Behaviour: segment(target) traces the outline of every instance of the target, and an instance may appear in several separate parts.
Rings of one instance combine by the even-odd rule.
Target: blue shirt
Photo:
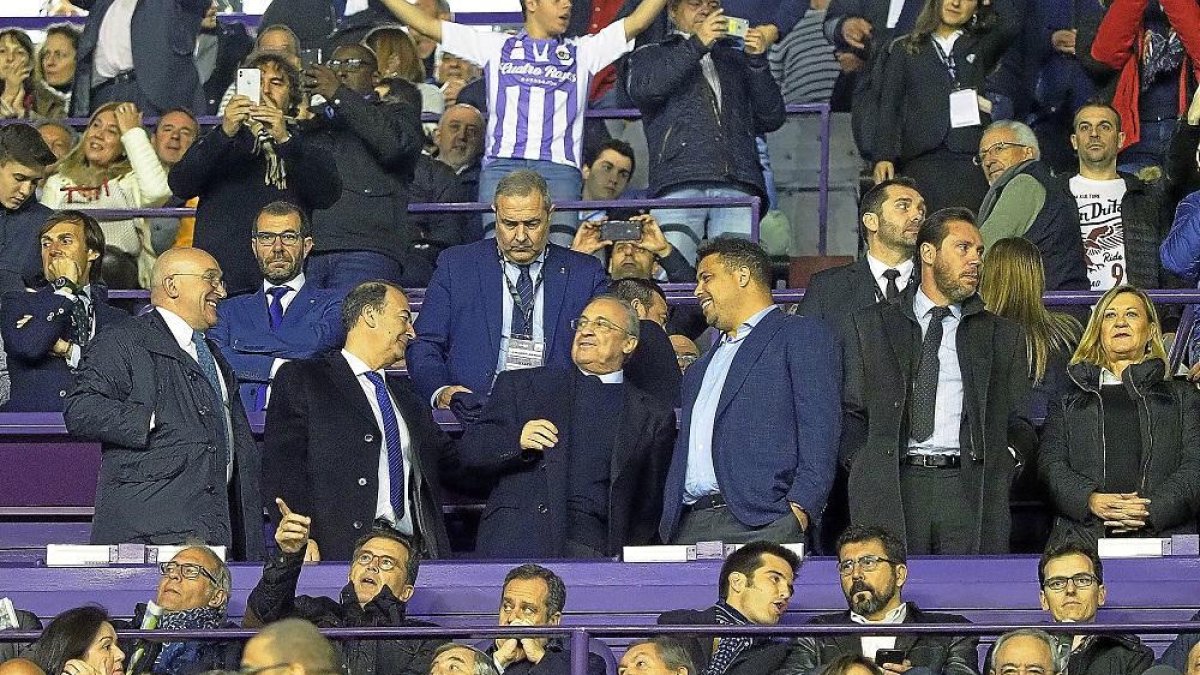
[[[771,305],[748,318],[738,329],[735,337],[723,335],[709,362],[692,411],[688,443],[687,469],[685,477],[684,504],[691,504],[701,497],[721,492],[715,472],[712,443],[717,408],[730,367],[742,344],[757,324],[770,312],[777,309],[777,305]]]
[[[957,353],[956,334],[962,318],[962,304],[953,304],[949,306],[951,314],[942,320],[943,335],[938,353],[939,361],[938,383],[936,396],[933,433],[928,439],[919,442],[910,438],[908,442],[908,453],[936,455],[944,454],[959,455],[961,424],[964,394],[963,381]],[[912,308],[922,330],[922,338],[927,333],[931,319],[931,310],[936,306],[921,289],[917,289]]]
[[[503,258],[503,274],[509,279],[507,284],[502,278],[502,335],[495,373],[503,372],[508,349],[509,334],[514,308],[513,296],[509,289],[516,289],[520,272],[519,265]],[[542,275],[546,254],[545,248],[530,264],[530,273],[534,286],[534,305],[532,323],[534,341],[544,344],[543,313],[544,285]]]

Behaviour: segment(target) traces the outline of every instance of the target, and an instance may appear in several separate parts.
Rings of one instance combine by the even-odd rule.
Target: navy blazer
[[[258,292],[226,299],[218,305],[218,324],[205,333],[218,346],[234,370],[239,382],[241,399],[248,411],[262,410],[260,391],[270,386],[274,359],[291,360],[313,358],[325,352],[337,350],[343,344],[345,335],[340,316],[343,293],[320,289],[307,281],[288,305],[278,332],[271,332],[267,296],[261,288]]]
[[[6,293],[0,303],[0,332],[7,355],[11,386],[10,400],[0,409],[4,412],[59,412],[63,410],[65,396],[73,383],[74,372],[63,358],[53,354],[51,350],[59,338],[70,342],[73,338],[73,299],[55,293],[47,286],[35,292],[21,291]],[[97,333],[106,326],[130,318],[127,313],[108,304],[104,289],[93,285]]]
[[[773,311],[767,313],[746,338],[732,362],[718,404],[712,442],[714,466],[721,491],[736,519],[750,527],[762,527],[790,512],[789,501],[800,505],[809,515],[811,524],[816,524],[824,508],[835,472],[841,425],[841,348],[832,331],[820,320]],[[682,389],[681,423],[665,488],[660,534],[665,542],[675,533],[681,516],[693,409],[706,371],[716,351],[714,347],[685,372]]]
[[[410,376],[419,394],[427,400],[444,385],[462,385],[481,395],[488,392],[492,385],[500,352],[505,288],[495,239],[488,239],[447,249],[439,256],[437,268],[428,286],[421,310],[415,324],[416,338],[407,349],[407,363]],[[607,288],[607,277],[598,259],[548,243],[542,274],[543,315],[546,349],[544,366],[571,366],[570,354],[573,337],[569,322],[578,317],[592,297]]]

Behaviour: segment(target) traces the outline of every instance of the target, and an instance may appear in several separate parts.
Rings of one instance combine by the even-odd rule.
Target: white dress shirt
[[[866,258],[871,272],[881,293],[880,298],[886,297],[887,278],[882,275],[889,269],[895,269],[900,273],[896,280],[897,289],[901,292],[905,290],[912,277],[914,265],[914,260],[910,258],[899,264],[891,267],[880,261],[867,252]]]
[[[280,300],[285,315],[292,302],[306,283],[305,274],[302,272],[293,279],[277,286],[288,286],[293,290],[284,295]],[[280,367],[289,361],[289,359],[274,358],[269,376],[272,381]],[[274,301],[272,296],[268,294],[268,290],[276,286],[264,280],[262,288],[267,299],[268,309]],[[269,404],[271,391],[268,384],[264,407]]]
[[[863,655],[874,661],[879,649],[894,649],[897,637],[893,636],[860,636],[860,642]],[[907,603],[902,603],[886,614],[884,618],[878,621],[872,621],[851,611],[850,616],[851,620],[856,623],[866,625],[891,624],[902,624],[907,614]]]
[[[96,79],[100,80],[113,78],[122,72],[133,69],[131,22],[138,0],[115,0],[106,12],[99,28],[95,50],[93,72]]]

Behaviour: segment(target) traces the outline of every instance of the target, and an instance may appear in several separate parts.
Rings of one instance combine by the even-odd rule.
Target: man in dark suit
[[[951,614],[934,614],[921,611],[914,602],[904,602],[901,597],[908,573],[905,543],[887,529],[876,527],[852,526],[840,535],[836,546],[841,587],[849,606],[849,611],[815,616],[810,622],[817,625],[967,623],[966,618]],[[908,633],[900,636],[836,636],[801,637],[797,642],[796,659],[791,663],[801,665],[799,672],[811,672],[847,654],[869,657],[887,673],[905,672],[910,668],[919,668],[932,674],[951,675],[978,675],[978,639],[970,636],[923,634]],[[884,651],[903,653],[898,659]]]
[[[820,272],[812,277],[797,312],[824,320],[832,327],[843,330],[854,312],[882,301],[896,302],[915,276],[913,254],[918,230],[925,217],[924,201],[912,180],[903,176],[876,184],[862,196],[859,217],[867,248],[866,255],[859,261]]]
[[[917,241],[921,282],[908,288],[898,304],[879,304],[855,314],[846,332],[844,412],[841,454],[848,467],[851,522],[882,526],[904,538],[909,552],[920,554],[970,554],[1007,552],[1010,532],[1009,487],[1018,462],[1035,448],[1037,438],[1028,416],[1029,387],[1025,335],[1019,326],[986,311],[976,292],[984,246],[970,210],[954,208],[933,213],[922,226]]]
[[[773,626],[778,624],[786,612],[793,590],[794,577],[800,566],[800,559],[794,552],[778,544],[753,540],[726,558],[720,573],[718,604],[704,610],[678,610],[666,612],[659,616],[657,623],[661,625],[694,625]],[[776,672],[801,672],[785,667],[793,651],[790,642],[768,638],[736,637],[722,637],[716,640],[707,636],[679,636],[699,671],[711,675],[769,675]]]
[[[407,365],[418,392],[438,408],[449,408],[469,420],[476,420],[497,373],[523,367],[548,366],[569,367],[573,333],[569,325],[594,295],[603,290],[608,282],[598,260],[548,243],[552,206],[546,181],[534,171],[518,170],[504,177],[499,183],[493,205],[497,220],[496,239],[449,248],[439,257],[438,266],[428,288],[416,326],[417,337],[408,351]]]
[[[101,442],[102,455],[91,543],[181,544],[194,541],[231,547],[232,558],[256,560],[263,556],[262,505],[259,492],[260,456],[240,401],[233,371],[203,333],[218,321],[217,305],[226,296],[221,270],[216,260],[200,249],[177,248],[160,255],[152,272],[151,304],[154,310],[101,331],[87,348],[73,388],[68,394],[64,414],[67,431],[77,438]]]
[[[264,491],[267,496],[281,498],[312,519],[312,541],[321,545],[316,551],[325,560],[348,560],[354,551],[354,540],[369,530],[373,521],[380,518],[413,540],[416,551],[430,558],[448,555],[449,547],[442,516],[440,474],[457,466],[450,440],[435,423],[429,408],[402,380],[386,384],[383,369],[399,361],[412,334],[410,306],[401,288],[385,282],[366,282],[353,289],[342,303],[342,320],[348,335],[342,352],[324,358],[290,362],[279,368],[267,412],[264,439]]]
[[[36,128],[27,124],[16,123],[0,127],[0,292],[21,289],[39,284],[43,277],[39,256],[38,231],[53,211],[38,201],[36,194],[37,187],[48,173],[49,166],[57,159]]]
[[[469,427],[459,448],[463,464],[496,479],[481,523],[476,548],[478,555],[501,558],[604,557],[619,555],[624,545],[650,544],[661,509],[661,490],[674,433],[674,417],[668,407],[625,381],[623,365],[638,344],[639,322],[631,306],[613,295],[596,297],[573,323],[576,329],[571,352],[573,368],[544,367],[501,373],[478,423]]]
[[[71,116],[84,117],[104,103],[116,101],[134,102],[146,115],[154,116],[171,108],[204,109],[198,73],[192,58],[201,22],[210,5],[210,0],[75,0],[75,5],[90,12],[77,46],[77,62],[71,100]]]
[[[273,202],[260,211],[250,243],[265,278],[258,292],[229,299],[219,305],[219,321],[209,334],[233,367],[241,384],[241,397],[249,412],[264,409],[269,398],[270,383],[278,369],[289,360],[312,358],[339,347],[345,338],[340,315],[342,295],[336,291],[319,289],[305,279],[304,262],[313,245],[309,220],[297,206],[286,202]]]
[[[659,532],[663,540],[678,543],[718,540],[730,543],[761,539],[788,542],[802,542],[809,527],[823,512],[834,473],[840,429],[840,347],[831,330],[815,319],[784,314],[772,301],[770,259],[759,245],[744,240],[723,238],[711,241],[700,250],[695,293],[708,323],[723,333],[721,341],[685,372],[682,388],[682,420],[665,489],[664,510]]]
[[[93,217],[78,211],[64,211],[52,215],[40,228],[39,237],[44,279],[50,284],[35,291],[14,291],[6,294],[0,304],[0,332],[7,355],[12,397],[0,410],[7,412],[57,412],[62,410],[65,396],[73,381],[73,370],[79,366],[82,350],[101,328],[127,318],[128,314],[106,303],[106,290],[98,281],[105,244],[103,229]]]
[[[669,310],[665,294],[657,283],[648,279],[630,277],[613,281],[608,292],[626,301],[633,307],[640,321],[638,345],[625,364],[625,371],[630,383],[672,409],[679,407],[682,376],[671,341],[665,330]]]

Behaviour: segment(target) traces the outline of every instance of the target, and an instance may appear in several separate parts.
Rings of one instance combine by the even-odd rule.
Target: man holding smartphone
[[[849,607],[848,611],[816,616],[809,622],[817,625],[870,624],[967,623],[965,618],[957,615],[925,613],[915,603],[902,601],[901,592],[908,576],[905,543],[893,533],[881,527],[849,526],[839,538],[836,545],[841,586]],[[933,675],[978,675],[978,638],[967,636],[908,633],[900,636],[864,636],[824,635],[799,638],[794,655],[797,672],[810,672],[847,653],[870,658],[887,673],[904,673],[915,667]]]

